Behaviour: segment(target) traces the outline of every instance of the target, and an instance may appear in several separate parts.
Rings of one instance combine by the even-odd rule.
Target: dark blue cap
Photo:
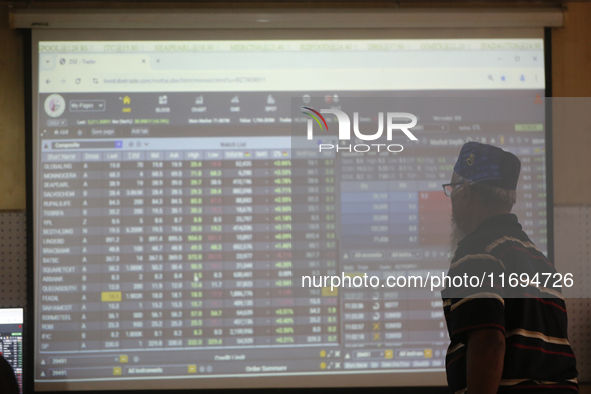
[[[520,160],[513,154],[491,145],[474,142],[469,142],[464,144],[461,150],[457,161],[454,167],[454,171],[459,175],[473,183],[481,183],[509,190],[516,190],[520,172],[521,164]]]

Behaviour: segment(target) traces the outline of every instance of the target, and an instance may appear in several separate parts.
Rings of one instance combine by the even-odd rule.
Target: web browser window
[[[547,252],[544,52],[542,39],[388,39],[266,40],[130,41],[38,41],[34,130],[35,288],[35,388],[40,391],[94,388],[280,387],[352,385],[445,385],[445,355],[448,344],[440,294],[427,286],[413,289],[383,286],[386,277],[411,274],[423,277],[448,269],[450,200],[440,186],[449,181],[461,145],[470,140],[492,144],[517,154],[523,163],[516,211],[532,241]],[[325,115],[327,123],[312,121],[305,109],[330,109],[359,114],[358,126],[375,131],[379,104],[358,104],[365,98],[393,104],[395,112],[416,114],[415,142],[398,130],[392,140],[405,150],[360,152],[338,141],[336,117]],[[365,274],[378,277],[382,286],[338,287],[312,281],[329,275],[360,279]],[[315,137],[306,138],[309,123]]]

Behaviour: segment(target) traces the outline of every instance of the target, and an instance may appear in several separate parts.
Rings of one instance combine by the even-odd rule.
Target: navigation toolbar
[[[294,91],[290,92],[245,92],[239,93],[221,92],[85,93],[40,94],[40,101],[44,109],[39,115],[40,126],[46,131],[59,135],[72,135],[79,131],[89,137],[88,128],[96,135],[103,128],[111,130],[134,129],[136,135],[148,136],[150,134],[136,131],[151,126],[195,126],[195,130],[205,130],[199,126],[240,126],[243,134],[255,132],[247,127],[272,126],[284,130],[301,125],[304,131],[309,117],[301,113],[301,107],[312,107],[318,110],[335,109],[348,113],[351,118],[354,112],[360,113],[359,123],[371,129],[377,121],[378,113],[399,110],[391,101],[393,95],[377,92],[363,92],[331,91],[308,93]],[[420,121],[412,130],[445,133],[481,127],[481,131],[487,132],[487,127],[498,127],[501,122],[493,117],[500,110],[496,109],[488,113],[482,110],[488,107],[497,108],[502,104],[503,120],[512,131],[513,125],[543,114],[543,91],[534,91],[523,97],[513,97],[503,101],[493,98],[480,98],[470,101],[465,99],[421,100],[416,92],[402,91],[396,94],[406,98],[403,106],[417,116]],[[359,104],[362,97],[372,97],[377,101],[383,97],[381,105],[364,106]],[[336,117],[324,114],[327,124],[336,124]],[[427,97],[435,91],[423,92]],[[60,128],[58,134],[51,128]],[[462,100],[463,105],[457,104]]]

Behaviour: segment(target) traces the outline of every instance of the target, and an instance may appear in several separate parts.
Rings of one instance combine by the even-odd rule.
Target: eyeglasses
[[[463,185],[464,183],[465,182],[460,182],[458,183],[454,183],[444,184],[442,185],[444,192],[447,197],[451,197],[453,191],[457,189],[457,186]]]

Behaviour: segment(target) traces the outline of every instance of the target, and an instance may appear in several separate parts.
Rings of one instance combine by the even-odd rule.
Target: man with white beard
[[[526,393],[578,393],[576,362],[575,357],[567,338],[567,312],[559,287],[551,283],[534,283],[547,275],[556,273],[554,266],[529,239],[511,210],[516,201],[516,191],[521,164],[516,156],[497,147],[470,141],[462,147],[450,183],[443,185],[445,193],[452,201],[452,244],[457,245],[448,273],[449,277],[463,276],[483,278],[477,287],[464,282],[460,287],[447,282],[442,294],[446,322],[451,341],[446,357],[447,382],[454,393],[482,394],[511,392]],[[508,280],[511,274],[526,273],[531,280],[512,287]]]

